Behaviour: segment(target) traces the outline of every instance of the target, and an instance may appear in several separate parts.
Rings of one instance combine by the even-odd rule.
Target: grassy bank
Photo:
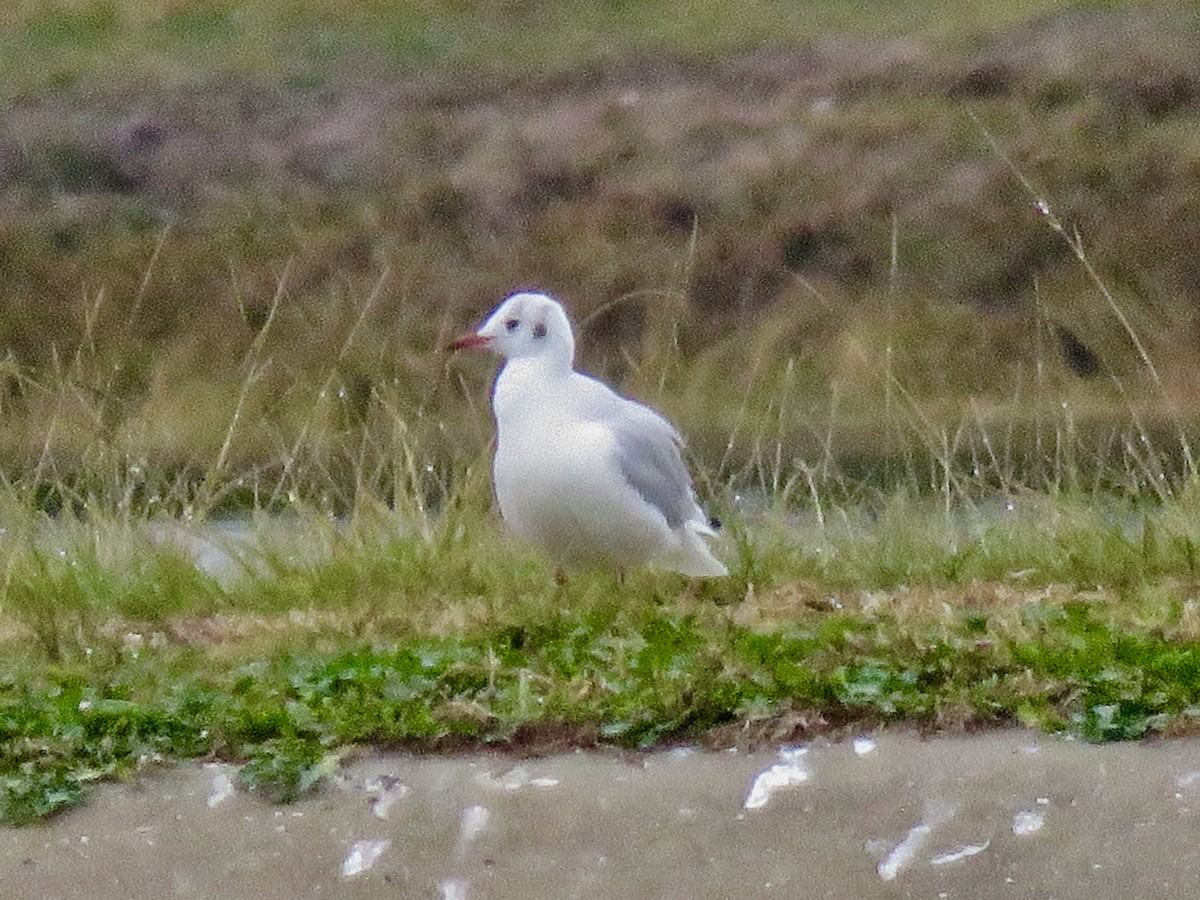
[[[23,480],[46,471],[48,450],[60,480],[90,470],[97,433],[107,440],[107,464],[158,465],[173,479],[218,469],[254,480],[319,431],[352,448],[368,425],[367,451],[392,447],[396,422],[422,447],[461,447],[479,436],[462,408],[485,384],[483,368],[447,364],[434,348],[517,286],[536,285],[560,294],[581,324],[584,365],[669,409],[709,467],[720,463],[733,420],[740,422],[732,462],[747,464],[759,433],[801,455],[906,454],[914,441],[878,421],[927,422],[926,433],[1009,433],[1027,461],[1047,422],[1075,421],[1088,447],[1123,442],[1126,426],[1167,434],[1192,423],[1197,385],[1193,184],[1198,86],[1195,9],[1114,5],[1052,12],[1050,4],[957,5],[932,17],[927,4],[806,4],[803,17],[786,4],[601,4],[393,4],[125,2],[99,1],[14,6],[0,22],[0,55],[13,96],[0,113],[0,413],[0,465]],[[1099,291],[1080,254],[1110,290]]]
[[[342,4],[330,0],[210,2],[195,0],[62,0],[53,3],[19,2],[0,12],[0,69],[7,92],[28,93],[103,78],[185,81],[217,75],[250,72],[296,80],[325,78],[337,61],[380,64],[406,72],[447,74],[475,70],[502,77],[552,74],[636,53],[677,52],[709,56],[768,42],[797,41],[832,32],[881,36],[904,34],[939,35],[961,40],[981,29],[1006,25],[1059,6],[1046,0],[1011,0],[1005,4],[965,3],[937,11],[918,1],[888,4],[815,2],[806,4],[801,15],[792,4],[777,2],[732,5],[718,2],[690,3],[668,0],[634,3],[535,2],[466,4],[438,0],[392,3],[358,0]]]
[[[1089,497],[1028,493],[989,503],[892,495],[846,505],[825,494],[800,514],[777,506],[751,513],[731,495],[717,504],[727,523],[721,550],[732,577],[691,587],[677,576],[640,571],[621,584],[608,573],[583,573],[558,587],[548,564],[502,538],[481,490],[467,490],[435,521],[364,509],[348,522],[314,514],[264,520],[232,531],[98,514],[50,521],[10,501],[4,538],[5,586],[0,615],[0,758],[3,820],[15,824],[71,806],[98,780],[128,776],[165,760],[197,757],[241,760],[243,785],[280,800],[309,792],[356,745],[395,745],[421,750],[493,745],[525,752],[602,743],[645,748],[681,740],[724,746],[790,740],[902,722],[933,730],[1020,723],[1106,740],[1192,730],[1200,703],[1199,525],[1190,488],[1165,503],[1130,504]]]

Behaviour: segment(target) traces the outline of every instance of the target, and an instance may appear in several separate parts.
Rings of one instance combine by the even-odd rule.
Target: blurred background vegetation
[[[562,297],[582,327],[581,364],[667,411],[688,435],[707,489],[744,480],[778,491],[864,479],[946,488],[953,479],[992,487],[1106,485],[1141,493],[1188,474],[1194,425],[1200,420],[1200,9],[1193,3],[726,2],[663,0],[586,3],[341,0],[17,0],[0,10],[0,467],[11,482],[89,494],[201,497],[206,508],[304,497],[344,509],[364,490],[389,500],[435,496],[451,475],[486,452],[488,363],[450,359],[437,348],[517,287],[538,286]]]

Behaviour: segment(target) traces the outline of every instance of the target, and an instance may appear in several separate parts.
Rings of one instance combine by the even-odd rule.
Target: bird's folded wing
[[[647,408],[638,406],[636,415],[625,409],[625,414],[607,423],[614,433],[618,468],[625,480],[644,500],[662,513],[671,528],[678,528],[685,522],[696,517],[698,510],[690,478],[680,452],[680,437],[668,422]]]
[[[601,424],[613,434],[617,468],[624,479],[644,501],[659,511],[673,530],[692,520],[704,521],[704,517],[696,501],[690,476],[681,456],[683,439],[670,422],[648,407],[619,395],[601,382],[579,373],[574,373],[571,388],[576,409],[581,418]]]

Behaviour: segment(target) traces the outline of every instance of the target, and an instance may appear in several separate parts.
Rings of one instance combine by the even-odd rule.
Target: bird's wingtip
[[[718,536],[706,521],[693,521],[685,524],[682,545],[679,549],[680,553],[673,567],[682,574],[695,577],[722,577],[728,575],[728,569],[711,551],[704,539]]]

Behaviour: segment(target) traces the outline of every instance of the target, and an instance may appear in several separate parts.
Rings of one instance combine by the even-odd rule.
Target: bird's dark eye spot
[[[506,330],[510,332],[514,331],[518,328],[520,324],[519,320],[514,318],[507,320],[504,324]]]
[[[539,322],[534,325],[532,333],[534,338],[537,339],[544,338],[547,334],[547,327],[545,323]]]

